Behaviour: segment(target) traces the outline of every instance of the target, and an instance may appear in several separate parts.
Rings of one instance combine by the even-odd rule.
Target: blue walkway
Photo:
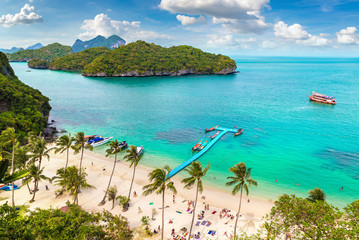
[[[204,153],[206,153],[217,141],[228,132],[232,132],[234,133],[238,131],[238,129],[229,129],[218,127],[213,132],[221,131],[218,135],[207,144],[200,152],[193,156],[189,159],[175,168],[167,175],[167,179],[169,179],[179,172],[185,168],[194,161],[201,157]]]

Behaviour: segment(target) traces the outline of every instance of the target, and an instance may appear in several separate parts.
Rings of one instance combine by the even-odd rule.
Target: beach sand
[[[111,210],[112,202],[107,201],[105,205],[99,207],[98,204],[102,199],[109,180],[113,164],[113,158],[109,158],[93,152],[85,151],[83,161],[83,166],[86,170],[88,183],[96,187],[96,189],[88,190],[83,190],[79,196],[79,204],[84,210],[95,212],[101,212],[104,208],[114,214],[120,214],[126,217],[130,224],[131,228],[140,228],[142,215],[152,217],[152,209],[155,208],[158,213],[154,216],[155,220],[150,220],[150,227],[151,231],[161,225],[161,196],[155,194],[147,196],[142,196],[142,187],[148,183],[148,173],[153,169],[141,165],[137,166],[135,179],[131,195],[131,204],[128,212],[122,212],[122,207],[117,205]],[[209,205],[209,210],[205,211],[204,220],[198,220],[196,216],[194,224],[200,222],[199,226],[194,226],[193,233],[200,232],[203,239],[205,235],[209,239],[228,239],[223,235],[226,231],[228,236],[233,232],[234,220],[230,220],[226,218],[220,219],[219,214],[224,207],[231,210],[230,214],[235,215],[238,208],[239,200],[239,195],[234,197],[231,193],[204,186],[204,191],[199,197],[196,213],[197,214],[204,209],[204,203]],[[188,200],[195,201],[195,186],[192,190],[184,189],[180,178],[175,176],[172,179],[178,192],[173,203],[173,198],[172,193],[167,192],[165,198],[165,221],[165,239],[171,239],[171,230],[175,229],[176,235],[180,233],[180,229],[186,227],[189,231],[192,218],[192,214],[187,212]],[[62,196],[55,197],[55,191],[60,188],[46,181],[39,183],[39,191],[37,192],[35,202],[28,203],[32,196],[25,185],[20,189],[15,191],[15,203],[19,205],[27,204],[30,209],[51,207],[56,208],[64,206],[68,200],[72,202],[74,197],[65,192]],[[262,223],[261,218],[270,212],[273,202],[269,200],[257,199],[249,196],[250,202],[247,197],[243,197],[241,212],[241,216],[239,219],[239,228],[248,233],[254,233]],[[120,195],[127,196],[129,189],[133,171],[125,161],[117,161],[115,171],[111,186],[116,186]],[[64,166],[66,161],[66,152],[54,155],[53,151],[50,155],[50,161],[44,159],[42,164],[45,168],[44,175],[52,177],[56,174],[56,170]],[[74,155],[72,151],[70,153],[69,166],[74,165],[79,166],[80,154]],[[11,203],[11,192],[1,192],[0,197],[8,197],[8,199],[0,201],[0,205],[6,202]],[[211,226],[202,225],[202,221],[211,221]],[[208,234],[208,230],[216,231],[214,237]],[[150,239],[157,239],[161,236],[158,234]],[[137,197],[133,197],[133,191],[136,191]],[[135,239],[144,239],[143,237],[139,237],[135,235]],[[46,192],[46,185],[50,188]],[[205,195],[205,200],[201,199]],[[168,222],[172,220],[172,225]],[[212,214],[215,210],[216,214]]]

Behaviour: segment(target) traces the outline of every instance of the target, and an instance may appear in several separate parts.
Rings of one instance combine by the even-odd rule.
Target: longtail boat
[[[239,130],[235,133],[234,132],[234,136],[237,136],[243,133],[243,129],[239,128],[241,129],[237,129]]]
[[[192,149],[192,151],[194,151],[198,150],[202,143],[202,140],[200,140]]]
[[[334,105],[336,104],[336,100],[335,97],[325,96],[327,95],[323,94],[317,93],[313,91],[311,96],[309,96],[309,99],[312,101],[328,104],[332,104]]]
[[[221,132],[219,131],[212,136],[209,138],[213,139]]]
[[[219,125],[216,126],[208,129],[206,127],[205,132],[214,131],[217,127],[218,129]]]
[[[197,151],[201,151],[207,144],[207,141],[206,141],[203,143],[202,144]]]

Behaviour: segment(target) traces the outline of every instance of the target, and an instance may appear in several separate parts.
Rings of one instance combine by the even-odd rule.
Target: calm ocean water
[[[173,168],[193,155],[190,148],[200,139],[209,139],[210,134],[205,134],[203,129],[217,125],[228,127],[238,126],[244,129],[244,134],[234,139],[233,134],[228,134],[219,141],[200,159],[203,164],[212,163],[205,183],[219,188],[231,190],[224,186],[229,169],[233,164],[243,161],[248,167],[252,167],[252,176],[258,183],[258,188],[250,188],[251,194],[260,197],[274,199],[279,195],[285,193],[307,196],[308,190],[318,187],[325,191],[329,202],[341,207],[359,197],[359,59],[311,58],[283,58],[235,57],[240,74],[225,76],[198,76],[131,78],[86,78],[77,73],[33,69],[28,73],[26,63],[11,63],[20,80],[37,89],[50,98],[52,107],[51,118],[56,120],[58,128],[64,128],[71,132],[83,131],[87,134],[100,134],[127,141],[131,144],[144,146],[145,152],[142,164],[161,168],[166,164]],[[338,102],[337,106],[332,106],[308,102],[308,96],[313,90],[336,96]],[[105,147],[100,147],[95,151],[104,152]]]

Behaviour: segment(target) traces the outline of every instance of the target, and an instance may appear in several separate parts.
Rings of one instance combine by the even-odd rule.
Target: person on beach
[[[133,193],[134,198],[135,197],[137,197],[137,194],[135,190]]]
[[[139,214],[143,212],[142,211],[140,207],[138,207],[138,212]]]
[[[173,193],[173,204],[175,204],[175,195]]]

